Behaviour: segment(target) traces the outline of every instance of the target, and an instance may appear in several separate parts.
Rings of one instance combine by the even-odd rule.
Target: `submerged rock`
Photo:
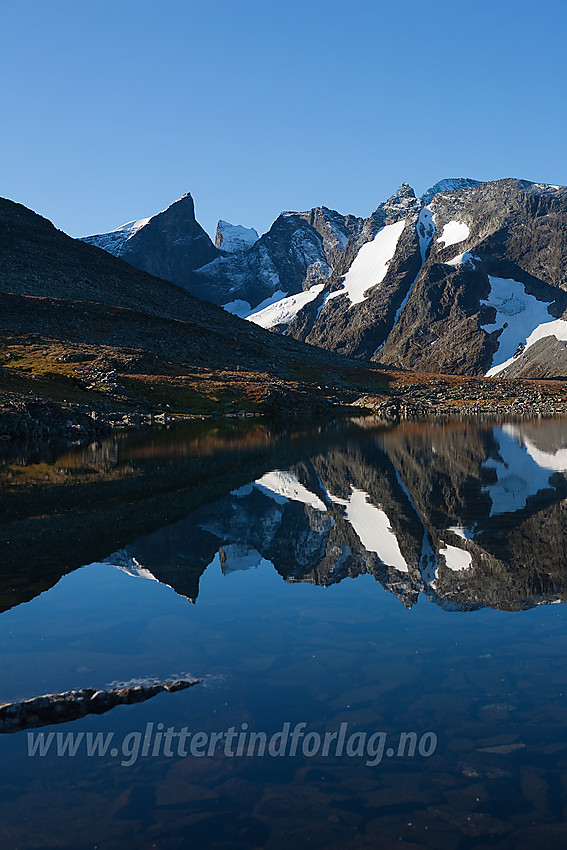
[[[89,688],[70,691],[58,694],[49,694],[18,702],[0,704],[0,733],[16,732],[31,728],[71,721],[90,714],[102,714],[121,704],[128,705],[145,701],[164,691],[173,692],[185,689],[201,682],[201,679],[188,679],[147,685],[139,684],[132,687],[113,688],[107,691]]]

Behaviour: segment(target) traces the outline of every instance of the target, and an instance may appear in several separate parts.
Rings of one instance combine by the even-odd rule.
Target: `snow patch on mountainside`
[[[251,306],[249,302],[239,299],[233,301],[223,305],[223,309],[228,312],[241,318],[245,318],[251,313]]]
[[[258,241],[259,236],[257,232],[254,228],[247,228],[241,225],[235,225],[223,220],[219,220],[217,227],[216,247],[230,253],[235,253],[244,251],[251,247]]]
[[[349,500],[340,499],[328,493],[330,500],[345,507],[345,516],[353,528],[366,550],[377,554],[379,558],[385,565],[393,567],[398,571],[409,572],[408,565],[401,552],[397,538],[391,527],[391,523],[385,511],[369,503],[369,495],[364,491],[351,486],[352,493]]]
[[[532,184],[532,188],[541,191],[559,191],[566,188],[565,186],[551,184],[539,183]]]
[[[427,251],[435,232],[435,215],[429,207],[425,206],[420,211],[416,227],[419,240],[422,265],[425,260]]]
[[[330,294],[328,299],[347,294],[352,304],[358,304],[365,300],[365,291],[382,282],[387,273],[389,264],[394,256],[399,239],[405,226],[405,219],[386,226],[380,229],[372,241],[365,243],[360,249],[344,279],[342,289]]]
[[[552,320],[547,308],[553,302],[543,302],[526,293],[524,285],[518,281],[489,276],[491,291],[487,300],[480,303],[496,308],[496,317],[494,322],[484,324],[487,329],[503,328],[498,340],[499,346],[493,357],[492,365],[486,376],[494,376],[504,369],[538,340],[553,335],[559,340],[567,341],[567,321],[559,319]]]
[[[151,571],[139,564],[135,558],[131,558],[131,565],[117,564],[113,564],[115,568],[133,577],[142,578],[154,581],[159,581]]]
[[[272,305],[277,303],[283,299],[287,296],[287,292],[278,289],[270,296],[265,299],[256,306],[251,312],[253,313],[260,312],[268,308]]]
[[[536,342],[541,339],[551,336],[555,337],[559,341],[567,342],[567,321],[559,319],[544,322],[537,326],[527,338],[524,348],[518,353],[517,357],[522,357],[529,348]],[[503,370],[513,362],[517,358],[513,356],[501,364],[492,368],[487,372],[487,376],[492,376]]]
[[[457,244],[467,239],[470,234],[470,228],[466,223],[455,220],[451,220],[445,225],[441,234],[438,239],[438,244],[444,243],[444,247],[448,247],[452,245]]]
[[[458,255],[445,263],[445,265],[453,266],[455,267],[465,263],[469,263],[473,268],[477,267],[475,262],[477,259],[469,250]]]
[[[141,564],[134,556],[129,554],[127,549],[121,549],[107,557],[101,562],[110,565],[132,577],[155,581],[159,583],[164,584],[148,569]],[[169,584],[164,586],[170,587]]]
[[[280,324],[289,324],[295,317],[302,308],[316,298],[324,288],[324,284],[316,284],[306,291],[291,296],[285,297],[267,306],[262,309],[256,308],[254,312],[246,316],[247,320],[264,328],[270,328]]]
[[[462,526],[451,526],[446,529],[452,532],[463,539],[468,540],[474,539],[474,532]]]
[[[150,221],[150,217],[146,217],[135,221],[129,222],[116,229],[114,232],[123,232],[129,239],[134,235],[143,227]]]
[[[281,290],[276,290],[273,294],[265,299],[253,309],[250,303],[241,299],[237,299],[226,304],[222,305],[224,310],[238,316],[239,318],[248,319],[252,314],[255,315],[268,309],[273,305],[280,303],[286,299],[287,293]]]

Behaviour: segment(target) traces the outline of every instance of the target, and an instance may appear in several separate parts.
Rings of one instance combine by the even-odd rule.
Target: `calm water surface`
[[[110,440],[87,448],[8,446],[0,459],[0,565],[1,702],[75,689],[196,676],[202,684],[140,704],[120,706],[101,716],[0,736],[0,848],[563,848],[567,842],[567,687],[566,666],[567,422],[406,424],[388,430],[361,419],[334,428],[305,423],[288,432],[255,423],[206,430],[197,426]],[[87,732],[109,742],[105,754],[86,755]],[[45,755],[28,754],[38,735],[55,733]],[[180,753],[179,730],[196,737],[194,752]],[[251,733],[263,733],[275,753],[261,752],[262,734],[247,756]],[[56,751],[72,732],[78,742],[76,755]]]

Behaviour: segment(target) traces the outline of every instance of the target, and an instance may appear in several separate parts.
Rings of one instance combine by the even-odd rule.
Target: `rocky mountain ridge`
[[[185,244],[189,254],[196,245],[191,261],[184,259],[172,231],[167,252],[152,237],[153,219],[135,222],[125,245],[151,245],[152,270],[251,322],[326,349],[404,369],[476,375],[505,373],[515,377],[550,377],[567,374],[567,323],[563,318],[567,305],[567,188],[508,178],[484,183],[467,177],[440,180],[420,197],[405,183],[366,219],[338,213],[323,206],[305,212],[282,212],[267,233],[255,240],[254,231],[220,221],[216,247],[211,243],[203,254],[199,241]],[[90,240],[136,265],[140,260],[116,238],[118,231]],[[187,236],[198,232],[191,200]],[[223,231],[237,238],[233,246],[224,240]],[[166,224],[168,210],[155,218]]]

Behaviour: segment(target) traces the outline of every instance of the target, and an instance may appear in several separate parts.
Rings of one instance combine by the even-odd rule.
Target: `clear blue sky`
[[[443,176],[468,176],[485,179],[515,176],[543,182],[567,184],[567,80],[566,65],[567,1],[563,0],[403,0],[152,0],[0,0],[0,195],[21,202],[51,219],[58,227],[75,236],[101,232],[158,211],[189,190],[194,196],[198,221],[213,235],[219,217],[266,231],[280,211],[323,205],[365,216],[406,180],[420,193]]]

